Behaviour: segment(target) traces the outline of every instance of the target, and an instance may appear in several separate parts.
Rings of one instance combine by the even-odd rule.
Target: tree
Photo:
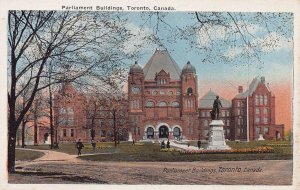
[[[293,33],[292,29],[293,13],[263,12],[244,13],[242,12],[201,12],[179,13],[153,12],[149,13],[141,13],[141,19],[144,21],[140,31],[144,30],[148,26],[152,32],[147,38],[148,42],[156,44],[158,46],[172,50],[172,46],[178,42],[185,42],[189,46],[186,52],[192,51],[198,53],[202,63],[207,64],[215,64],[219,63],[223,64],[242,65],[254,64],[261,69],[264,65],[262,57],[279,48],[282,44],[291,42]],[[174,24],[174,19],[171,18],[176,14],[181,14],[179,18],[186,22],[179,22]],[[140,43],[142,49],[144,43]]]
[[[38,92],[52,85],[67,81],[73,81],[87,74],[104,81],[111,75],[111,71],[112,65],[122,69],[123,61],[128,55],[123,52],[123,47],[124,39],[131,34],[124,27],[123,21],[119,18],[115,19],[110,19],[113,14],[103,13],[75,12],[37,11],[9,11],[8,16],[8,42],[9,46],[8,65],[8,77],[9,81],[8,102],[9,106],[8,125],[8,171],[13,173],[15,164],[15,154],[16,132],[24,117],[32,105]],[[21,93],[28,89],[28,100],[18,114],[15,107],[19,101]],[[51,81],[48,74],[50,62],[52,70]],[[19,81],[25,81],[25,85],[21,86]]]

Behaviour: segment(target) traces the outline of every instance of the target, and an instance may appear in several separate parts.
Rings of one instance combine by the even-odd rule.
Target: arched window
[[[163,101],[161,102],[160,102],[158,106],[160,107],[164,107],[167,106],[167,103]]]
[[[172,102],[171,106],[174,107],[179,107],[179,102],[173,101],[175,102]]]
[[[180,128],[176,127],[173,129],[173,136],[176,138],[180,138],[181,134]]]
[[[190,86],[187,90],[187,94],[190,95],[194,94],[193,93],[193,90]]]
[[[154,135],[154,129],[152,127],[148,127],[147,130],[147,139],[153,139]]]
[[[146,103],[146,107],[154,107],[154,102],[153,101],[149,101]]]

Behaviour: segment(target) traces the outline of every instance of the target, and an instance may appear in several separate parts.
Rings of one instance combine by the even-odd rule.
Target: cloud
[[[145,49],[146,48],[151,48],[147,46],[149,45],[145,45],[146,38],[152,35],[153,35],[151,30],[148,28],[141,28],[138,26],[132,23],[127,23],[126,26],[127,29],[131,32],[132,36],[124,42],[124,46],[123,51],[128,54]]]
[[[198,46],[202,47],[207,46],[211,43],[212,40],[221,39],[225,38],[227,30],[228,29],[224,26],[217,26],[209,24],[204,24],[199,30],[197,34],[197,42]]]
[[[254,44],[260,47],[263,52],[268,53],[272,52],[273,51],[288,50],[292,49],[292,40],[291,38],[287,38],[275,32],[272,32],[268,34],[261,38],[257,39],[254,40],[253,43]]]

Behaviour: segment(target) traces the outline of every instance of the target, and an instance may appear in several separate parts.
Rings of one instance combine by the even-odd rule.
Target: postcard
[[[0,187],[7,189],[60,189],[64,188],[87,189],[116,188],[217,189],[295,189],[299,188],[298,172],[299,102],[299,15],[300,2],[295,0],[283,2],[277,0],[263,1],[201,1],[175,2],[87,1],[18,1],[1,2],[1,59],[3,63],[1,67],[1,116],[2,126],[1,130],[2,174]]]

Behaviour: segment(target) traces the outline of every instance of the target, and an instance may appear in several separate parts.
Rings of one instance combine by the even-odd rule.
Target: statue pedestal
[[[132,134],[130,131],[129,134],[128,141],[133,141]]]
[[[207,149],[210,150],[227,150],[232,149],[227,145],[226,144],[224,135],[224,131],[223,128],[224,124],[222,120],[212,120],[211,124],[210,122],[209,140],[208,146]]]
[[[262,134],[259,134],[258,142],[259,141],[261,141],[265,140]]]

